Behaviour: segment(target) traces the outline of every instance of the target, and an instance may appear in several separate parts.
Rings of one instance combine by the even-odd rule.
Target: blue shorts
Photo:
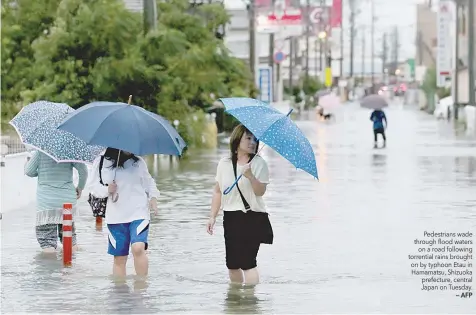
[[[136,220],[129,223],[112,224],[108,224],[107,226],[109,230],[108,237],[108,254],[115,256],[125,256],[129,255],[129,249],[132,244],[139,242],[145,243],[145,249],[149,248],[148,247],[149,220],[140,219],[142,220]]]

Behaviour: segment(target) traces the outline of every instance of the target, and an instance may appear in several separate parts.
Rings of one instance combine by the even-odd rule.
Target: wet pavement
[[[150,274],[146,285],[129,275],[126,283],[118,284],[110,278],[112,258],[107,255],[107,229],[97,230],[84,196],[81,202],[83,211],[77,222],[78,237],[82,250],[75,255],[72,268],[62,268],[60,254],[55,260],[40,256],[34,233],[34,206],[4,214],[2,222],[2,292],[1,313],[19,312],[132,313],[182,312],[187,313],[401,313],[468,313],[476,311],[476,297],[462,300],[449,291],[423,292],[418,278],[411,275],[408,254],[414,253],[413,240],[428,230],[453,232],[476,231],[475,193],[476,175],[476,140],[455,132],[450,123],[439,121],[411,106],[392,105],[386,112],[389,119],[388,144],[386,149],[373,149],[373,135],[368,111],[352,104],[335,111],[336,120],[332,122],[317,121],[312,115],[296,122],[309,138],[316,151],[320,181],[294,168],[277,154],[266,148],[262,152],[269,164],[271,179],[266,199],[275,233],[275,245],[262,245],[258,260],[262,282],[252,291],[229,288],[224,259],[223,230],[219,216],[215,236],[206,235],[205,229],[217,160],[227,152],[226,144],[215,150],[195,150],[190,158],[178,162],[163,158],[149,160],[149,166],[157,181],[162,194],[159,217],[153,218],[150,234]],[[128,264],[128,274],[134,273],[131,259]]]

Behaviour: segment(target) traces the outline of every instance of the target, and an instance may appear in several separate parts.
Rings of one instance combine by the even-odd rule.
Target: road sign
[[[311,10],[309,14],[309,17],[311,24],[316,24],[327,23],[328,19],[329,9],[329,7],[313,7],[315,8],[311,8]]]
[[[285,60],[286,56],[285,55],[282,51],[279,51],[274,54],[274,62],[278,64]]]
[[[256,9],[256,27],[258,32],[263,33],[276,33],[284,29],[287,36],[301,35],[303,24],[302,11],[300,6],[293,6],[290,1],[276,0],[272,6],[271,2]]]
[[[452,49],[453,42],[451,36],[451,25],[452,15],[449,9],[450,4],[451,6],[451,1],[447,0],[440,0],[438,4],[437,25],[437,87],[444,87],[446,84],[446,80],[450,77],[452,70]]]
[[[272,68],[268,66],[260,66],[258,70],[258,82],[259,94],[258,99],[264,102],[273,102],[273,77]]]

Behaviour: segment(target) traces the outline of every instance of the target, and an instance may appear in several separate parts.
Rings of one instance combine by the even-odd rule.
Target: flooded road
[[[319,122],[312,116],[296,121],[314,146],[317,158],[320,182],[291,166],[288,162],[268,148],[262,150],[262,156],[268,161],[271,183],[265,196],[275,234],[275,245],[262,245],[258,258],[262,282],[254,289],[239,290],[229,287],[224,258],[225,252],[221,216],[217,219],[216,234],[210,237],[205,231],[217,161],[228,151],[225,144],[214,150],[198,150],[180,162],[162,158],[148,160],[150,170],[157,180],[162,196],[159,202],[160,215],[152,219],[150,234],[150,274],[146,285],[129,276],[126,283],[116,284],[110,279],[112,259],[107,253],[107,228],[97,231],[84,195],[81,200],[82,214],[77,220],[78,239],[82,250],[75,255],[72,268],[62,269],[61,254],[55,259],[47,259],[40,254],[34,231],[34,207],[4,214],[2,222],[2,298],[1,313],[22,312],[128,313],[252,313],[257,314],[280,313],[406,313],[471,313],[476,309],[476,295],[471,299],[462,299],[447,291],[423,292],[419,278],[411,275],[408,255],[415,253],[414,239],[422,237],[424,231],[453,232],[476,231],[476,140],[454,133],[452,125],[409,107],[395,105],[386,110],[389,121],[387,149],[374,149],[369,111],[348,105],[336,111],[336,122]],[[128,260],[128,273],[133,275],[133,262]]]

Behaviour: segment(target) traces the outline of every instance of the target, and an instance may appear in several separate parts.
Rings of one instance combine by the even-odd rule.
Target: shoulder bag
[[[91,207],[93,214],[94,217],[105,217],[107,203],[108,197],[100,198],[96,197],[90,193],[89,194],[88,202]],[[104,157],[105,156],[101,156],[99,166],[99,176],[101,185],[106,186],[108,186],[103,183],[101,173],[103,165]]]
[[[269,214],[265,212],[256,211],[252,211],[251,207],[244,197],[241,191],[237,182],[236,186],[238,190],[246,210],[247,210],[247,214],[252,214],[256,217],[258,229],[259,229],[258,234],[260,239],[260,243],[267,244],[273,244],[274,235],[271,223],[269,219]],[[237,169],[236,162],[232,162],[234,170],[235,180],[237,179]]]

